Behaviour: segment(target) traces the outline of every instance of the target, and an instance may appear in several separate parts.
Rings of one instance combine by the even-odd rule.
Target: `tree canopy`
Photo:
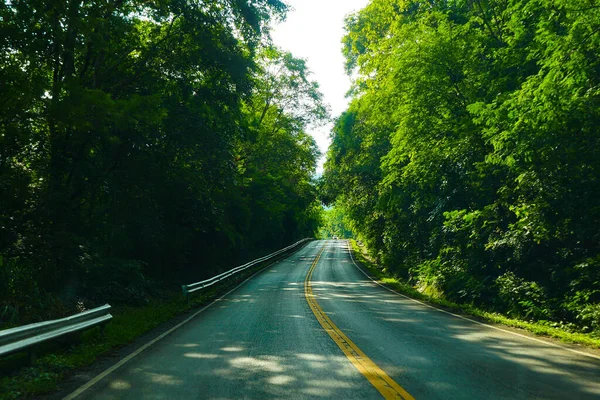
[[[597,199],[600,194],[600,58],[600,6],[586,0],[455,0],[449,1],[373,0],[366,8],[347,18],[343,43],[347,71],[355,76],[351,105],[337,120],[325,168],[323,200],[342,204],[359,236],[378,259],[420,288],[434,287],[452,300],[476,304],[517,316],[575,324],[582,330],[600,329],[600,208]]]
[[[288,7],[280,0],[154,1],[125,0],[109,1],[82,1],[16,0],[0,4],[0,299],[6,308],[1,315],[11,320],[25,314],[42,318],[82,300],[88,305],[98,301],[142,302],[156,291],[201,278],[315,232],[319,219],[315,185],[312,181],[318,149],[305,130],[328,119],[328,111],[304,61],[270,45],[268,24],[284,17]]]
[[[327,208],[323,211],[321,223],[318,232],[317,237],[324,240],[337,238],[338,239],[349,239],[354,237],[352,229],[346,221],[345,212],[339,205]]]

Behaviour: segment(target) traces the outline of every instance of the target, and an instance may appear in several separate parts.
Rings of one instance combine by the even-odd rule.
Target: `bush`
[[[577,320],[582,324],[582,330],[587,331],[594,331],[600,333],[600,304],[589,304],[584,307],[577,316]]]
[[[117,304],[138,305],[144,305],[149,301],[151,288],[150,282],[143,273],[144,263],[137,260],[110,258],[94,264],[88,269],[88,275],[85,280],[86,284],[84,288],[85,297],[92,302],[108,302]]]
[[[551,319],[552,315],[547,303],[548,301],[546,291],[538,283],[531,281],[527,281],[523,278],[517,277],[514,273],[509,271],[498,277],[495,282],[498,290],[498,296],[504,306],[507,313],[512,316],[528,319]]]

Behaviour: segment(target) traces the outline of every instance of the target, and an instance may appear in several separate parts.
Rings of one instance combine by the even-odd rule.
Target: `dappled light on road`
[[[110,384],[110,388],[116,390],[126,390],[131,388],[131,386],[128,382],[120,380],[117,379],[117,380],[112,381]]]
[[[309,266],[314,260],[314,253],[317,243],[311,249],[273,267],[247,283],[244,287],[221,300],[198,319],[197,324],[184,326],[181,330],[165,339],[159,353],[148,352],[139,356],[133,368],[126,368],[119,374],[108,377],[103,388],[94,398],[121,398],[130,396],[136,398],[256,398],[378,398],[378,394],[333,344],[311,314],[304,296],[304,279]]]
[[[189,352],[191,353],[186,353],[182,355],[185,357],[191,358],[208,359],[212,359],[220,357],[216,354],[209,354],[201,353]]]
[[[297,393],[308,396],[337,398],[336,394],[339,389],[352,389],[357,387],[356,373],[345,365],[346,361],[343,355],[329,356],[313,353],[294,353],[250,355],[245,343],[231,343],[222,347],[215,353],[190,352],[183,350],[190,347],[190,343],[182,344],[173,343],[172,349],[182,349],[180,355],[183,359],[168,364],[143,362],[141,366],[130,372],[130,380],[126,381],[120,378],[110,379],[108,383],[108,393],[104,391],[102,398],[127,396],[123,392],[132,389],[135,381],[136,394],[142,393],[144,398],[158,398],[161,390],[157,386],[170,386],[173,390],[168,392],[175,396],[193,395],[178,377],[180,368],[185,368],[202,387],[213,388],[220,385],[237,388],[243,388],[244,392],[251,393],[253,398],[268,398],[286,396],[286,393]],[[199,342],[193,347],[201,347]],[[337,365],[335,369],[331,369],[332,365]]]
[[[430,388],[432,397],[440,397],[443,392],[454,393],[461,390],[457,385],[457,375],[477,375],[478,381],[469,383],[470,388],[480,387],[482,394],[491,387],[500,386],[508,398],[526,398],[530,397],[559,398],[566,395],[570,398],[590,398],[600,395],[600,362],[591,358],[580,357],[549,344],[540,343],[472,323],[427,307],[414,301],[384,290],[362,274],[354,265],[350,266],[334,260],[329,265],[321,265],[312,280],[313,290],[320,304],[333,321],[354,340],[378,343],[387,355],[396,360],[403,360],[404,368],[398,368],[398,362],[384,364],[389,374],[398,369],[397,377],[429,376],[419,384]],[[333,260],[345,259],[351,262],[346,244],[337,243],[328,247],[324,254]],[[374,321],[376,331],[366,331],[361,327],[371,323],[366,321]]]
[[[140,355],[132,363],[108,378],[89,398],[139,398],[160,399],[183,398],[312,398],[351,399],[381,398],[380,394],[348,360],[316,320],[305,299],[304,280],[322,244],[317,241],[290,260],[278,264],[272,273],[260,274],[240,289],[221,300],[194,321],[163,340],[161,346]],[[367,356],[376,360],[378,366],[416,398],[430,399],[521,398],[564,398],[591,399],[600,397],[599,362],[591,358],[580,357],[563,349],[482,326],[433,309],[383,289],[361,273],[350,259],[346,241],[331,241],[326,244],[311,279],[312,294],[325,313]]]

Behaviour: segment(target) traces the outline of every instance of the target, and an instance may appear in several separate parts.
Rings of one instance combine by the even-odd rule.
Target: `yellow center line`
[[[310,268],[305,279],[304,286],[305,296],[308,303],[315,316],[320,324],[352,363],[382,395],[386,399],[396,399],[413,400],[415,399],[391,378],[365,354],[338,328],[319,305],[313,292],[311,282],[311,277],[326,246],[323,246],[317,255]]]

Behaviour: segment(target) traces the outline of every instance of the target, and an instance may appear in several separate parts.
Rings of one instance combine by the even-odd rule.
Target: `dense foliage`
[[[330,207],[322,211],[321,223],[317,234],[317,238],[325,240],[334,238],[345,239],[353,238],[354,235],[345,218],[346,214],[341,206]]]
[[[27,316],[47,317],[78,303],[144,301],[155,290],[202,278],[264,251],[280,247],[316,231],[319,208],[312,179],[318,151],[314,142],[305,132],[308,127],[328,119],[317,85],[310,81],[304,62],[269,46],[268,21],[283,18],[288,7],[279,0],[148,1],[134,0],[96,1],[13,0],[0,6],[0,322]]]
[[[472,303],[521,317],[574,324],[585,330],[600,330],[600,92],[600,5],[590,0],[453,0],[445,1],[373,0],[365,9],[347,18],[344,46],[348,72],[356,77],[350,108],[337,120],[325,169],[324,200],[342,203],[355,230],[379,260],[419,288],[440,293],[452,300]]]

